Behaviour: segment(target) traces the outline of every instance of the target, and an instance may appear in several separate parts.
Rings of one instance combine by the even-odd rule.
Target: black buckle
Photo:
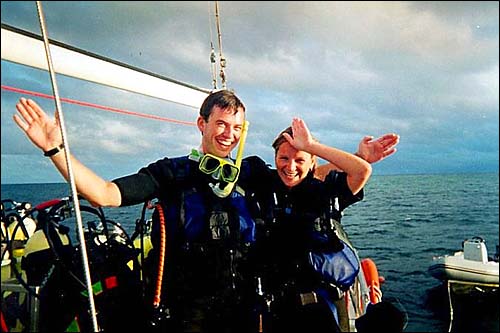
[[[332,284],[328,284],[327,288],[326,288],[328,293],[333,300],[338,300],[344,297],[344,293],[341,289],[336,286]]]

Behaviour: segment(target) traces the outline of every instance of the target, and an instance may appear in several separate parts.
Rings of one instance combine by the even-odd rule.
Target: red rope
[[[175,123],[185,125],[196,126],[196,122],[190,122],[178,120],[147,114],[129,111],[115,108],[81,101],[65,98],[61,98],[60,100],[67,103],[104,110],[107,111],[146,118],[163,121]],[[4,85],[1,85],[1,89],[22,94],[26,94],[49,99],[54,99],[54,96],[32,91],[17,88]]]
[[[0,309],[0,320],[1,332],[8,332],[9,330],[9,329],[4,318],[3,312]]]
[[[164,212],[161,203],[157,203],[156,207],[158,211],[160,223],[160,241],[159,256],[158,269],[158,273],[153,303],[154,308],[156,308],[160,305],[163,276],[164,268],[165,257],[166,241],[166,228],[165,223]]]

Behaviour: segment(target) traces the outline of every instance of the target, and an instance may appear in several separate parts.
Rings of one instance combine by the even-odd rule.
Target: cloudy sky
[[[398,153],[374,166],[374,174],[407,174],[485,172],[499,172],[499,2],[219,2],[223,54],[227,60],[226,74],[228,87],[236,92],[246,104],[250,125],[245,154],[257,154],[273,165],[272,142],[277,133],[289,125],[293,116],[303,117],[317,139],[329,145],[353,152],[364,135],[378,136],[393,131],[401,136]],[[213,1],[195,2],[42,2],[49,38],[198,87],[211,88],[210,42],[218,49]],[[184,155],[201,142],[197,127],[118,114],[92,108],[62,103],[71,152],[103,178],[110,179],[135,172],[141,167],[162,157]],[[52,100],[1,90],[1,183],[63,182],[49,161],[28,140],[12,120],[16,102],[22,96],[32,98],[52,114],[56,106]],[[127,110],[191,122],[196,120],[197,110],[177,104],[59,75],[57,81],[61,97]],[[47,94],[53,94],[48,72],[1,60],[1,85]],[[39,34],[40,29],[35,2],[1,1],[1,23]]]

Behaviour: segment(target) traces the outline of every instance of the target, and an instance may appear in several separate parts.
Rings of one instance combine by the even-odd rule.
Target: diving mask
[[[204,154],[199,164],[199,170],[207,174],[213,174],[219,172],[218,177],[219,180],[222,180],[228,183],[232,183],[236,181],[238,177],[240,170],[238,166],[227,160],[218,157],[208,153]]]

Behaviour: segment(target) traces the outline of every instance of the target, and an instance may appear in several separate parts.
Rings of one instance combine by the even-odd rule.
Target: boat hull
[[[490,284],[499,285],[499,263],[494,261],[482,262],[464,259],[463,254],[451,256],[446,255],[434,258],[433,263],[428,270],[432,276],[440,280],[453,280],[473,283]]]

